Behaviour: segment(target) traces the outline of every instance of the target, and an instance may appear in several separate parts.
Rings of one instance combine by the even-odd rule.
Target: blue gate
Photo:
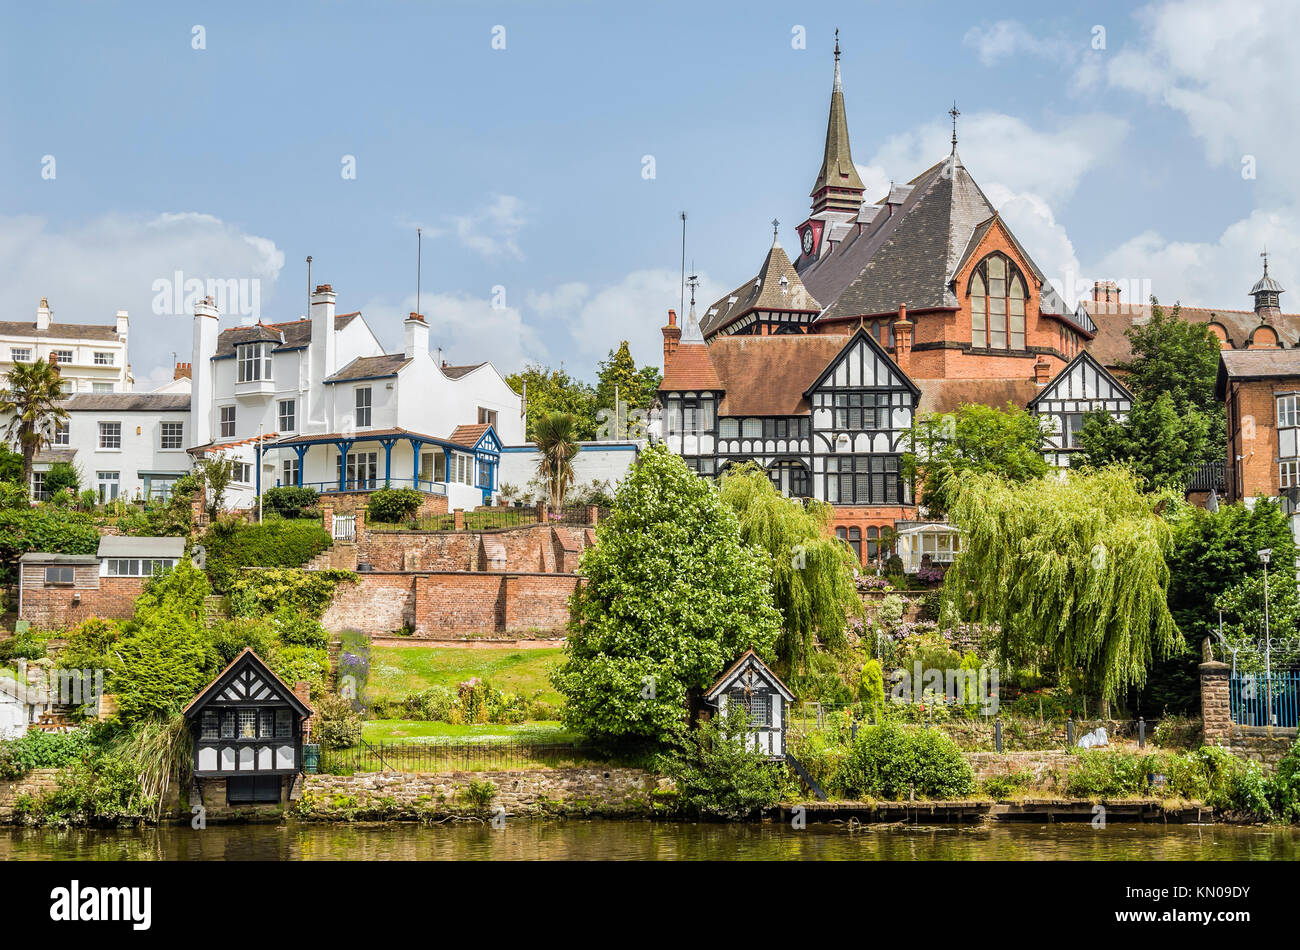
[[[1300,720],[1300,671],[1273,671],[1268,677],[1263,673],[1232,673],[1230,680],[1230,703],[1232,723],[1244,726],[1272,726],[1276,728],[1296,728]]]

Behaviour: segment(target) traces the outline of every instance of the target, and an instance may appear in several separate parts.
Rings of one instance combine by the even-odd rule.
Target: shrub
[[[1011,798],[1018,791],[1031,785],[1034,779],[1032,773],[1024,770],[1001,775],[991,776],[983,781],[982,785],[984,793],[995,800],[1001,801]]]
[[[58,787],[28,808],[26,819],[59,826],[93,825],[136,825],[152,814],[154,801],[142,791],[137,763],[125,755],[102,752],[88,755],[77,760],[61,775]]]
[[[371,522],[396,523],[412,518],[419,509],[424,497],[422,493],[413,488],[380,488],[370,494],[367,509],[367,520]]]
[[[65,733],[32,731],[17,739],[0,742],[0,779],[19,779],[33,769],[62,767],[80,758],[91,746],[89,731],[83,729]]]
[[[866,661],[860,673],[858,698],[873,715],[884,704],[885,698],[883,671],[878,660],[871,658]]]
[[[307,571],[297,568],[276,568],[264,570],[241,572],[231,586],[231,610],[237,617],[264,617],[282,607],[292,607],[314,618],[320,618],[331,602],[337,585],[344,582],[356,582],[356,573],[341,570]]]
[[[318,697],[324,694],[329,668],[329,656],[327,650],[313,647],[297,645],[278,645],[272,648],[270,655],[264,658],[275,673],[291,687],[300,682],[308,682],[311,696]]]
[[[328,648],[329,636],[319,620],[302,610],[286,605],[277,610],[273,617],[272,622],[282,643],[319,649]]]
[[[906,730],[897,725],[888,724],[862,728],[842,767],[838,783],[850,795],[904,801],[914,792],[917,797],[952,798],[973,793],[975,785],[972,770],[951,738],[937,729]]]
[[[480,810],[487,808],[496,796],[497,788],[495,784],[489,780],[472,780],[460,792],[462,799],[473,808]]]
[[[33,660],[40,659],[46,656],[46,642],[30,632],[26,632],[0,642],[0,663],[7,663],[16,658],[27,660]]]
[[[229,620],[219,620],[212,628],[212,640],[222,666],[230,664],[245,648],[251,648],[260,658],[268,659],[276,645],[275,631],[271,629],[265,620],[237,617]]]
[[[899,595],[891,593],[883,598],[876,611],[876,618],[886,632],[891,632],[898,627],[902,620],[905,608],[904,601]]]
[[[99,533],[91,516],[78,512],[42,505],[35,508],[0,509],[0,580],[15,581],[18,558],[30,551],[82,555],[96,553],[99,542]]]
[[[333,541],[321,525],[313,522],[280,520],[255,525],[236,521],[222,521],[214,524],[203,540],[206,553],[206,566],[215,592],[224,593],[232,591],[241,569],[246,567],[299,568],[329,546]]]
[[[263,513],[273,513],[289,519],[302,517],[305,509],[313,508],[318,503],[319,497],[317,490],[303,486],[278,486],[262,492]]]
[[[325,749],[339,749],[351,747],[360,742],[363,730],[361,717],[349,701],[335,694],[326,694],[314,701],[316,716],[312,723],[312,738]]]
[[[1269,796],[1272,811],[1277,819],[1292,822],[1300,821],[1300,738],[1280,761],[1272,778]]]
[[[1117,797],[1139,795],[1144,793],[1147,787],[1146,758],[1118,751],[1096,749],[1076,751],[1074,764],[1066,776],[1064,790],[1070,796],[1084,798]]]
[[[80,486],[81,478],[76,466],[69,462],[54,462],[49,467],[44,477],[45,490],[52,495],[68,490],[74,495],[80,492]]]
[[[692,734],[686,736],[675,750],[662,757],[658,768],[675,780],[677,791],[676,805],[681,811],[698,816],[730,820],[741,820],[757,816],[780,801],[782,790],[781,772],[760,751],[749,749],[743,738],[748,726],[748,713],[737,703],[724,714],[699,724]]]

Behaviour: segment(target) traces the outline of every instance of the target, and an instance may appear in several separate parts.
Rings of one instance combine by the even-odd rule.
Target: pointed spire
[[[844,211],[856,213],[861,204],[864,187],[852,159],[843,95],[840,68],[840,51],[837,29],[836,33],[834,79],[822,165],[812,191],[814,214],[826,210]]]

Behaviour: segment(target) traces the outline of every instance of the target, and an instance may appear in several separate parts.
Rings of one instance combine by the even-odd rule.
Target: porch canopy
[[[421,449],[434,446],[444,453],[444,474],[451,472],[451,456],[453,452],[477,456],[485,453],[483,447],[394,427],[358,431],[300,435],[284,438],[269,445],[268,449],[293,450],[297,456],[297,486],[307,484],[323,492],[373,489],[378,486],[371,481],[402,487],[408,485],[426,493],[446,494],[446,482],[420,478]],[[333,446],[346,462],[340,468],[336,482],[304,483],[304,460],[309,448],[317,445]],[[370,480],[347,479],[346,459],[353,448],[364,443],[377,443],[384,449],[383,479]],[[392,477],[392,448],[399,442],[409,442],[412,448],[413,463],[410,477]],[[486,451],[495,457],[496,452]]]

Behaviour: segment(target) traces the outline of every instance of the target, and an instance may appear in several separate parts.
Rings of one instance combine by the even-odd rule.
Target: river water
[[[474,821],[431,826],[411,824],[360,825],[299,823],[213,826],[201,831],[183,827],[111,830],[0,829],[0,860],[599,860],[778,860],[1300,860],[1300,828],[1215,825],[1111,825],[1095,830],[1089,823],[1041,825],[1003,823],[962,826],[868,826],[810,825],[802,831],[771,823],[740,825],[704,825],[639,821],[519,821],[498,829]]]

